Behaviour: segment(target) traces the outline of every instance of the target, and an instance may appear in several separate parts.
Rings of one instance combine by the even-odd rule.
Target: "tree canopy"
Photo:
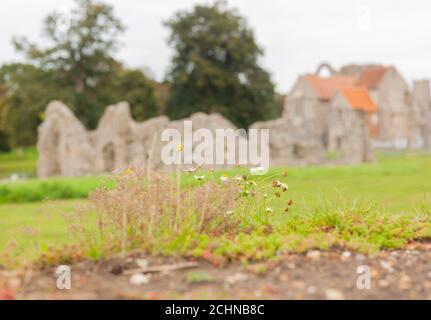
[[[59,85],[54,81],[51,73],[31,65],[25,64],[11,64],[3,65],[0,69],[0,103],[0,131],[3,131],[3,137],[8,136],[8,143],[13,146],[28,145],[34,144],[36,140],[36,134],[37,128],[43,116],[43,111],[50,100],[56,99],[67,100],[66,96]]]
[[[142,71],[124,68],[113,56],[119,44],[118,37],[124,30],[124,26],[114,14],[111,6],[91,0],[76,0],[77,7],[71,11],[70,17],[54,12],[44,20],[43,27],[45,37],[44,46],[32,43],[25,38],[14,38],[13,42],[17,50],[24,53],[30,63],[18,63],[0,66],[0,149],[7,149],[7,145],[16,146],[30,145],[36,142],[38,126],[41,122],[46,105],[53,99],[59,99],[65,102],[88,128],[94,128],[107,105],[126,100],[131,104],[132,114],[138,121],[160,114],[161,108],[155,96],[155,83],[146,77]]]
[[[71,101],[77,115],[88,127],[94,127],[103,110],[103,106],[110,100],[106,93],[111,91],[107,87],[120,66],[113,56],[118,46],[118,36],[124,31],[124,27],[120,20],[114,15],[113,8],[109,5],[91,0],[76,0],[77,6],[67,17],[55,11],[46,17],[43,24],[43,33],[46,39],[43,47],[29,41],[25,38],[14,38],[13,42],[17,50],[23,52],[29,60],[44,70],[52,72],[57,83],[70,92]]]
[[[278,114],[274,96],[274,87],[269,74],[259,64],[259,60],[263,54],[262,49],[257,44],[252,30],[236,10],[228,8],[224,1],[218,1],[211,5],[196,5],[192,11],[178,12],[173,18],[166,22],[171,32],[169,43],[175,51],[168,79],[171,83],[171,93],[167,103],[166,111],[170,117],[176,119],[188,116],[197,111],[201,111],[209,113],[219,112],[241,127],[248,127],[252,122],[273,118]]]

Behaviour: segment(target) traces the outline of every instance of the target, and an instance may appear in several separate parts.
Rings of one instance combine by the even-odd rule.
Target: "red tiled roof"
[[[354,86],[356,87],[347,87],[340,89],[340,92],[345,98],[352,108],[365,111],[370,113],[378,111],[377,107],[369,95],[367,89],[364,87]]]
[[[376,88],[379,84],[386,72],[390,68],[386,67],[374,67],[376,68],[372,68],[364,70],[360,75],[356,83],[356,85],[364,86],[368,88]]]
[[[321,100],[329,100],[335,95],[336,91],[344,87],[353,86],[357,79],[358,78],[347,76],[333,76],[325,78],[314,75],[306,75],[305,78]]]

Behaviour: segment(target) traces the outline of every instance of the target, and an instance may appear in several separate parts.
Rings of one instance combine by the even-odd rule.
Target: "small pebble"
[[[141,285],[149,283],[150,279],[150,277],[144,274],[140,273],[135,273],[137,274],[134,274],[130,277],[129,282],[134,285]]]
[[[313,251],[308,251],[306,256],[308,257],[306,258],[309,258],[313,260],[319,260],[321,256],[321,252],[317,250],[311,250]]]
[[[383,288],[385,288],[389,286],[390,285],[389,281],[388,281],[384,279],[380,279],[378,282],[378,285]]]
[[[341,258],[342,261],[346,261],[350,259],[351,255],[351,252],[347,251],[346,251],[342,253]]]
[[[284,283],[288,282],[288,278],[289,279],[287,274],[285,273],[284,273],[279,276],[279,280]]]
[[[344,300],[344,295],[340,290],[336,289],[328,289],[325,291],[325,295],[326,299],[331,300]]]
[[[309,286],[307,289],[308,294],[312,294],[316,293],[316,288],[313,286]]]
[[[390,273],[393,273],[395,271],[392,265],[393,264],[388,261],[382,260],[380,262],[380,266],[386,271]]]
[[[139,268],[147,268],[149,265],[149,261],[145,259],[136,259],[135,262]]]

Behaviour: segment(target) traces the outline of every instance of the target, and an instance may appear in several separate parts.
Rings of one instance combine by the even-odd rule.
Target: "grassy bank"
[[[414,239],[423,239],[431,236],[431,156],[412,155],[382,156],[379,162],[354,166],[294,168],[272,169],[266,176],[249,177],[257,183],[256,192],[270,196],[265,206],[271,207],[270,220],[251,230],[246,226],[231,233],[216,235],[196,232],[196,225],[190,224],[183,234],[172,233],[170,229],[162,230],[164,236],[151,244],[143,246],[150,252],[156,254],[182,254],[202,256],[214,255],[230,259],[274,257],[285,251],[301,252],[313,248],[325,249],[334,246],[368,252],[388,248],[401,248]],[[5,183],[0,186],[0,203],[0,250],[7,249],[16,260],[27,259],[43,252],[54,252],[50,262],[66,251],[51,251],[47,247],[73,243],[71,236],[67,231],[68,222],[63,219],[63,213],[70,212],[77,203],[81,204],[82,200],[26,202],[60,198],[86,198],[89,192],[101,186],[115,187],[113,181],[104,177],[84,177],[69,179],[60,178],[43,180],[33,179],[11,183]],[[209,181],[220,181],[223,174],[232,179],[239,174],[244,174],[244,168],[222,172],[212,173],[204,172],[197,174],[205,176],[203,180],[194,179],[195,173],[182,175],[180,182],[181,188],[198,187]],[[289,184],[289,190],[278,199],[270,182],[279,178]],[[98,259],[108,253],[94,245],[85,255]],[[110,207],[126,202],[121,199],[106,199]],[[90,217],[89,224],[96,228],[92,213],[87,212],[86,217]],[[286,203],[290,199],[294,203],[286,213]],[[125,196],[136,192],[130,189]],[[146,213],[138,207],[135,211]],[[256,212],[248,207],[247,212]],[[282,174],[288,170],[287,178]],[[73,253],[80,251],[74,248]]]
[[[374,202],[382,211],[397,212],[410,212],[419,204],[427,200],[431,195],[431,156],[412,154],[410,155],[382,156],[377,163],[366,164],[355,166],[290,168],[273,169],[264,177],[256,177],[257,181],[288,169],[289,175],[290,195],[295,202],[297,208],[305,209],[309,206],[314,207],[323,201],[351,203],[355,201]],[[78,178],[56,178],[40,180],[35,179],[13,182],[0,183],[0,203],[13,203],[36,202],[51,199],[75,199],[86,198],[89,193],[98,187],[104,186],[113,187],[113,182],[105,177],[82,177]],[[233,170],[227,172],[207,173],[207,177],[213,176],[218,177],[223,174],[232,176],[241,171]],[[193,180],[193,175],[184,175],[181,183],[185,186],[196,184]]]

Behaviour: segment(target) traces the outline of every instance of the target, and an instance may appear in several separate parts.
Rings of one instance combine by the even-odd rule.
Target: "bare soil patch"
[[[72,287],[69,291],[56,289],[55,267],[36,272],[27,270],[13,271],[0,270],[0,298],[35,299],[431,299],[431,246],[426,243],[411,244],[407,250],[384,252],[371,256],[341,250],[321,251],[311,251],[302,255],[294,254],[285,256],[273,262],[239,263],[227,263],[219,265],[216,261],[145,257],[136,254],[124,259],[115,259],[99,262],[82,262],[72,266]],[[358,290],[356,283],[358,278],[357,267],[366,264],[371,270],[371,290]],[[145,277],[135,276],[142,267],[146,270]],[[195,266],[189,262],[197,262]]]

